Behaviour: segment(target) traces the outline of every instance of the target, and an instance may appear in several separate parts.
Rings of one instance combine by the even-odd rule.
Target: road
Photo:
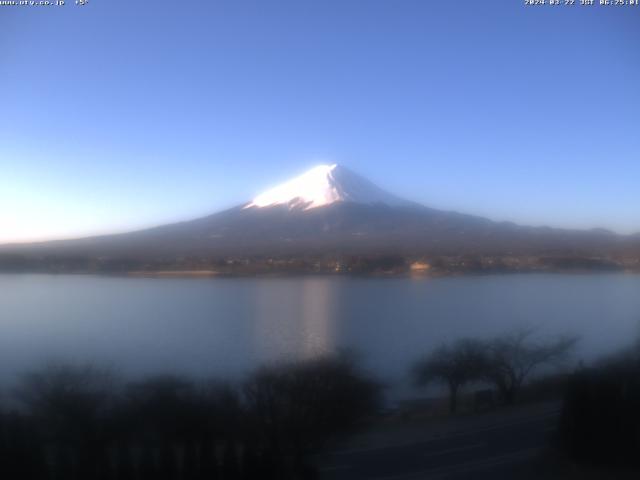
[[[547,444],[555,429],[560,406],[556,403],[532,408],[526,408],[504,414],[499,413],[465,419],[453,419],[449,429],[441,427],[434,433],[424,426],[422,434],[407,430],[404,441],[400,440],[402,432],[387,435],[389,439],[386,445],[380,438],[372,445],[341,450],[318,457],[322,480],[403,480],[426,479],[489,479],[493,480],[532,477],[531,462]]]

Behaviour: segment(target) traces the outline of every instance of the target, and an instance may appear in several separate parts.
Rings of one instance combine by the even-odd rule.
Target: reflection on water
[[[334,326],[335,284],[329,277],[303,277],[298,279],[290,280],[277,279],[258,283],[254,306],[254,321],[255,333],[252,340],[256,351],[260,357],[271,360],[293,357],[303,359],[335,352]]]
[[[304,279],[302,286],[301,311],[301,330],[303,337],[301,354],[305,358],[331,353],[335,350],[335,341],[332,321],[336,318],[332,311],[335,306],[332,287],[334,284],[327,278]]]
[[[637,339],[640,316],[640,276],[617,274],[581,275],[529,275],[521,275],[419,279],[377,279],[334,277],[203,279],[153,279],[59,275],[0,275],[0,382],[50,359],[113,365],[130,377],[166,371],[204,377],[240,378],[258,365],[286,358],[306,358],[345,349],[355,350],[368,370],[394,386],[408,385],[407,370],[412,362],[441,343],[461,336],[488,337],[525,325],[538,327],[542,335],[575,334],[582,336],[575,357],[587,361]]]

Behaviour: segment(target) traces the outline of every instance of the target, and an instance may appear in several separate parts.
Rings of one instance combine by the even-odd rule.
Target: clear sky
[[[604,226],[622,232],[640,231],[640,7],[525,7],[524,1],[330,0],[225,0],[193,1],[91,0],[82,8],[67,0],[66,7],[0,7],[0,242],[67,237],[130,229],[196,217],[246,201],[262,190],[320,163],[341,163],[399,195],[433,206],[530,224],[576,227]]]

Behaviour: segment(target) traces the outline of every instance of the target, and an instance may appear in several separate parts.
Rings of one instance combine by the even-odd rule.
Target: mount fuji
[[[640,252],[638,236],[623,236],[602,229],[588,230],[574,230],[521,226],[507,222],[496,222],[481,217],[434,209],[401,198],[380,188],[347,168],[337,165],[320,165],[295,178],[268,190],[245,203],[221,212],[197,219],[128,233],[50,242],[0,246],[0,256],[14,255],[27,258],[80,258],[101,261],[105,259],[122,259],[151,262],[156,261],[179,262],[186,258],[206,258],[210,259],[300,257],[336,255],[384,255],[389,254],[410,256],[461,255],[496,255],[500,256],[559,255],[603,256],[631,252],[635,256]]]
[[[255,207],[260,208],[284,205],[291,209],[309,210],[315,208],[324,207],[339,202],[348,202],[369,205],[381,204],[389,206],[410,206],[414,204],[399,198],[381,189],[366,179],[340,165],[335,164],[331,165],[320,165],[293,179],[259,195],[246,205],[244,209]]]

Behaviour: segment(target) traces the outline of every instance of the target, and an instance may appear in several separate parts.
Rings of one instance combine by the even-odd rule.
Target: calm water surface
[[[408,367],[411,362],[440,343],[462,336],[486,337],[524,325],[537,326],[542,337],[566,333],[582,335],[575,359],[589,360],[630,343],[638,336],[640,320],[640,276],[619,274],[573,275],[539,275],[527,274],[424,279],[384,279],[329,277],[205,279],[152,279],[62,275],[0,275],[0,382],[14,381],[16,375],[49,361],[91,362],[113,366],[129,376],[162,372],[185,373],[200,377],[240,378],[259,364],[290,358],[305,358],[346,349],[358,351],[364,367],[391,384],[396,392],[406,392]]]

